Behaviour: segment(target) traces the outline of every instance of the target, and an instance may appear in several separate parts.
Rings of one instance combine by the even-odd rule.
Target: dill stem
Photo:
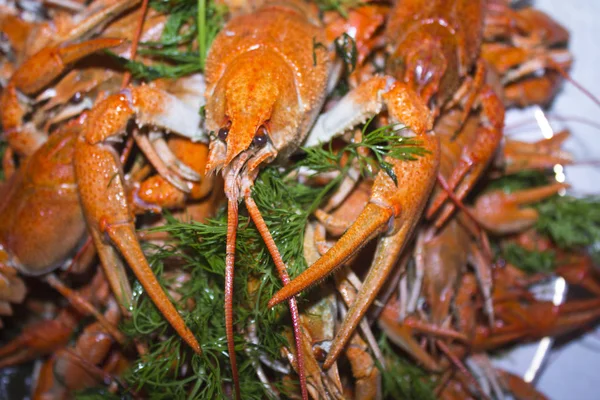
[[[205,62],[207,50],[206,45],[207,44],[206,37],[206,0],[198,0],[198,13],[197,17],[198,33],[199,62],[202,69],[204,69]]]

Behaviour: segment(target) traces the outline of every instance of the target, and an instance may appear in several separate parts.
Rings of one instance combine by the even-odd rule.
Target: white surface
[[[551,351],[548,361],[537,381],[537,388],[553,399],[563,400],[574,399],[583,400],[600,398],[600,391],[597,383],[600,376],[600,333],[592,333]],[[600,96],[600,54],[598,41],[600,37],[600,0],[577,0],[569,2],[562,0],[539,0],[534,2],[534,6],[546,12],[570,30],[571,34],[570,49],[576,58],[570,75],[598,98]],[[566,148],[575,154],[577,160],[590,161],[600,161],[600,129],[574,121],[574,117],[582,117],[600,124],[600,107],[582,94],[575,86],[566,82],[554,103],[551,114],[563,116],[568,120],[557,124],[571,128],[574,138],[567,142]],[[600,193],[600,167],[587,164],[571,166],[566,169],[567,182],[573,186],[573,193],[578,195]],[[505,368],[522,375],[528,367],[537,345],[523,346],[499,362]],[[511,115],[511,120],[522,120],[523,113]]]

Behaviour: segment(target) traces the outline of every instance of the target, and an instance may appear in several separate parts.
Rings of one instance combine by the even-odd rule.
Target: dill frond
[[[539,218],[536,224],[536,229],[540,232],[550,237],[560,248],[567,249],[571,249],[591,246],[600,241],[600,197],[577,198],[570,196],[554,196],[543,201],[536,206],[539,213]]]
[[[358,7],[364,4],[366,2],[362,0],[316,0],[316,4],[322,12],[331,11],[336,11],[345,18],[348,18],[348,13],[350,9]]]
[[[167,225],[156,230],[168,231],[173,238],[173,243],[162,247],[150,246],[147,256],[160,284],[167,289],[175,287],[165,276],[165,271],[172,271],[168,264],[176,260],[178,271],[189,275],[189,279],[175,289],[180,299],[176,304],[186,324],[201,342],[203,352],[201,356],[192,353],[173,332],[152,302],[143,292],[138,282],[134,286],[134,306],[131,320],[124,323],[123,330],[129,337],[152,338],[148,354],[136,361],[125,378],[132,388],[155,399],[178,398],[206,399],[227,397],[225,382],[231,382],[225,332],[224,291],[225,249],[227,229],[226,214],[222,212],[216,218],[206,223],[180,222],[167,215]],[[247,215],[241,214],[239,218],[236,260],[234,307],[235,343],[243,398],[263,399],[270,395],[257,378],[253,364],[263,355],[279,360],[281,347],[290,345],[282,334],[290,322],[287,306],[281,305],[269,310],[267,304],[272,295],[282,286],[271,258],[257,230]],[[262,213],[293,278],[307,267],[302,253],[304,229],[309,216],[333,186],[310,187],[285,178],[285,174],[270,166],[259,175],[254,187],[253,197]],[[257,345],[248,342],[244,335],[250,323],[260,341]],[[273,387],[283,390],[279,385],[282,376],[273,370]]]
[[[382,379],[383,399],[397,399],[397,398],[420,400],[434,400],[436,397],[434,391],[434,384],[428,374],[413,363],[399,355],[392,347],[385,334],[382,333],[378,341],[379,346],[387,364],[384,369],[376,360],[376,364],[381,373]]]
[[[522,247],[515,243],[508,243],[502,246],[502,256],[506,261],[525,272],[532,274],[535,273],[546,273],[553,272],[557,266],[555,253],[549,250],[545,251],[529,250]]]
[[[336,53],[344,63],[346,71],[348,75],[352,73],[355,70],[358,57],[358,52],[355,40],[351,36],[344,32],[342,35],[335,39],[334,43],[335,45]]]
[[[547,185],[550,181],[550,176],[541,171],[531,170],[524,170],[513,174],[505,175],[497,179],[490,181],[486,186],[485,191],[501,190],[508,194],[519,190]]]
[[[124,323],[123,332],[131,337],[152,338],[148,354],[137,360],[126,374],[125,379],[134,390],[152,399],[165,399],[184,398],[193,399],[226,398],[228,394],[225,382],[231,382],[227,353],[224,318],[224,257],[217,258],[191,249],[198,244],[198,238],[194,229],[185,229],[184,224],[171,219],[167,226],[178,238],[178,245],[152,249],[154,253],[148,257],[159,281],[164,288],[170,288],[170,282],[164,279],[165,264],[174,257],[181,263],[180,272],[191,275],[176,291],[181,298],[176,304],[186,324],[200,341],[204,353],[200,356],[191,352],[165,321],[149,298],[141,291],[139,283],[134,286],[134,305],[131,320]],[[244,337],[238,334],[235,338],[236,351],[238,355],[241,385],[244,398],[261,399],[267,396],[261,384],[257,382],[256,374],[252,366],[252,360],[243,350],[246,345]],[[243,325],[245,316],[237,311],[244,308],[239,302],[241,296],[236,296],[236,325]],[[236,285],[241,288],[246,286],[236,278]],[[277,349],[284,344],[276,341]]]
[[[203,70],[208,50],[214,39],[224,24],[228,9],[223,4],[217,4],[212,0],[152,0],[149,5],[159,12],[169,14],[160,39],[156,42],[140,42],[138,53],[142,55],[150,56],[159,62],[149,65],[137,61],[133,61],[115,56],[137,79],[148,80],[154,80],[160,78],[176,78]]]
[[[96,387],[92,388],[88,388],[75,393],[75,399],[78,400],[131,400],[135,399],[132,396],[125,392],[118,394],[111,393],[106,387]]]
[[[387,156],[401,160],[413,160],[427,153],[417,138],[405,137],[398,134],[405,128],[392,125],[380,127],[373,130],[368,130],[372,119],[362,129],[362,141],[349,143],[338,151],[334,151],[332,143],[327,147],[318,146],[305,148],[306,156],[299,164],[317,172],[325,172],[336,171],[345,172],[349,165],[356,165],[363,176],[372,176],[381,168],[398,184],[391,164],[383,160]],[[362,155],[360,149],[369,149],[369,156]]]
[[[600,197],[577,198],[568,195],[562,196],[557,195],[531,205],[538,211],[539,215],[535,228],[539,233],[550,238],[559,248],[566,250],[577,250],[587,247],[591,247],[600,242]],[[546,252],[530,251],[515,244],[511,244],[504,247],[502,254],[505,259],[520,268],[528,272],[551,272],[556,266],[555,254],[550,251]],[[486,191],[501,189],[507,193],[511,193],[519,190],[546,185],[551,181],[551,176],[539,171],[530,171],[526,170],[491,181],[485,188]]]

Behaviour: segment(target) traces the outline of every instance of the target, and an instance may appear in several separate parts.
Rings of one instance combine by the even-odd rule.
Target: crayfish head
[[[209,86],[206,110],[207,128],[214,132],[209,151],[207,172],[230,165],[244,151],[255,155],[250,162],[260,154],[260,161],[271,161],[280,150],[287,147],[293,132],[297,131],[299,107],[293,72],[282,57],[271,50],[259,48],[242,54],[233,60],[216,83],[213,90]]]
[[[459,80],[459,68],[456,41],[450,34],[447,28],[436,23],[432,23],[406,35],[403,40],[397,43],[387,67],[387,72],[399,80],[409,85],[428,105],[432,100],[438,105],[446,101],[458,88]]]

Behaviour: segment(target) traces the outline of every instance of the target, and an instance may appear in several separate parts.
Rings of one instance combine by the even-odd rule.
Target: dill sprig
[[[148,259],[161,285],[166,288],[174,287],[164,275],[173,259],[177,260],[178,270],[191,276],[176,290],[181,299],[176,304],[186,324],[198,338],[202,346],[203,354],[199,356],[191,352],[174,333],[137,282],[134,286],[134,306],[131,320],[124,323],[123,330],[130,337],[152,338],[148,354],[136,361],[125,378],[133,389],[154,398],[227,398],[224,382],[231,382],[225,335],[224,294],[225,248],[227,228],[226,216],[222,211],[215,219],[204,223],[178,221],[166,215],[167,225],[157,229],[169,232],[175,241],[167,246],[150,248]],[[253,365],[261,354],[279,360],[281,346],[290,346],[282,332],[290,324],[287,306],[281,305],[269,311],[267,302],[281,286],[274,264],[258,232],[247,215],[240,214],[237,237],[234,307],[235,343],[243,398],[267,398],[268,393],[257,378]],[[253,195],[277,244],[291,276],[295,276],[307,267],[302,253],[304,229],[308,218],[334,184],[313,188],[286,178],[284,173],[270,166],[260,174],[255,184]],[[261,343],[257,345],[249,343],[243,335],[251,323]],[[281,376],[273,372],[273,385],[280,390]]]
[[[485,191],[501,190],[508,194],[512,193],[519,190],[542,186],[549,183],[549,175],[548,175],[541,171],[533,170],[524,170],[511,174],[505,175],[497,179],[491,181],[485,186]]]
[[[335,11],[347,19],[350,9],[358,7],[364,4],[366,2],[363,0],[317,0],[316,3],[322,12],[331,11]]]
[[[341,149],[335,150],[331,141],[327,147],[319,146],[303,148],[307,156],[298,164],[319,173],[335,171],[346,172],[349,166],[356,165],[363,176],[373,176],[379,168],[383,169],[397,185],[397,178],[394,173],[392,164],[383,160],[387,156],[401,160],[413,160],[427,153],[418,139],[405,137],[398,134],[405,128],[392,125],[380,127],[373,130],[368,130],[372,119],[362,128],[362,141],[348,143]],[[368,155],[363,154],[363,149],[369,150]]]
[[[551,239],[555,245],[564,250],[579,250],[586,247],[590,248],[600,242],[600,197],[577,198],[568,195],[562,196],[556,195],[530,205],[540,214],[534,226],[537,232]],[[556,257],[553,251],[531,251],[514,244],[508,244],[503,247],[502,256],[508,261],[527,272],[552,272],[556,267]],[[502,190],[509,194],[519,190],[547,185],[551,180],[551,176],[539,171],[526,170],[513,174],[504,176],[489,183],[484,190]],[[588,251],[594,252],[593,248]]]
[[[600,197],[589,196],[584,198],[577,198],[569,195],[561,196],[556,195],[531,205],[540,213],[535,227],[538,232],[551,238],[556,245],[563,249],[574,249],[591,246],[600,241]],[[485,190],[502,189],[508,194],[519,190],[546,185],[550,182],[550,176],[538,171],[525,170],[514,174],[508,175],[492,181],[486,186]]]
[[[197,16],[198,34],[199,60],[202,69],[204,69],[207,54],[211,44],[218,33],[224,24],[225,17],[227,13],[227,9],[225,5],[221,4],[217,4],[213,1],[207,0],[198,0],[198,12]]]
[[[397,399],[434,400],[436,397],[433,388],[433,383],[429,375],[410,361],[400,356],[398,352],[393,349],[386,336],[382,334],[378,341],[379,347],[386,361],[385,368],[377,362],[375,362],[382,375],[383,398],[388,399]]]
[[[227,10],[223,4],[217,4],[212,0],[152,0],[149,5],[159,12],[169,14],[160,39],[156,42],[140,42],[138,53],[142,55],[150,56],[160,62],[152,65],[117,57],[132,74],[138,79],[151,80],[162,78],[176,78],[203,70],[208,50],[212,42],[224,23]]]
[[[358,57],[358,52],[355,40],[351,36],[346,33],[344,33],[334,40],[336,53],[344,63],[346,68],[347,74],[351,74],[355,70]]]
[[[529,250],[515,243],[510,242],[503,245],[502,248],[502,256],[506,261],[527,273],[546,273],[553,272],[557,266],[555,252],[550,250],[545,251]]]
[[[75,398],[78,400],[135,400],[128,393],[124,392],[117,394],[111,392],[105,387],[96,387],[92,388],[88,388],[75,393]]]
[[[228,397],[226,382],[231,382],[228,360],[224,320],[224,280],[224,261],[220,258],[210,256],[193,250],[198,239],[193,230],[184,230],[182,223],[170,219],[167,226],[175,233],[179,240],[176,246],[154,248],[149,260],[162,286],[167,288],[171,285],[164,277],[165,264],[174,256],[181,264],[179,272],[190,274],[190,279],[177,290],[182,299],[176,303],[185,322],[201,343],[203,352],[200,356],[192,352],[170,328],[151,301],[142,291],[139,284],[135,285],[134,307],[131,320],[124,323],[122,331],[131,337],[152,338],[148,353],[136,361],[124,377],[133,390],[153,399],[187,398],[192,399],[223,398]],[[247,345],[243,336],[237,334],[234,339],[238,357],[240,381],[244,398],[261,399],[268,395],[256,377],[252,364],[253,360],[243,350]],[[270,326],[273,330],[270,334],[272,348],[267,352],[271,355],[285,343],[278,335],[280,321],[273,317],[274,312],[265,312],[275,320]],[[240,303],[240,296],[236,296],[236,325],[242,325],[245,317],[244,308]],[[235,282],[238,288],[244,288],[246,283],[239,278],[248,278],[247,274],[240,270]],[[262,342],[257,351],[268,351]],[[187,309],[191,303],[193,308]]]
[[[570,196],[554,196],[543,201],[536,206],[539,213],[539,217],[535,228],[540,232],[550,237],[560,248],[569,249],[591,246],[600,241],[600,197],[595,197],[577,198]]]

